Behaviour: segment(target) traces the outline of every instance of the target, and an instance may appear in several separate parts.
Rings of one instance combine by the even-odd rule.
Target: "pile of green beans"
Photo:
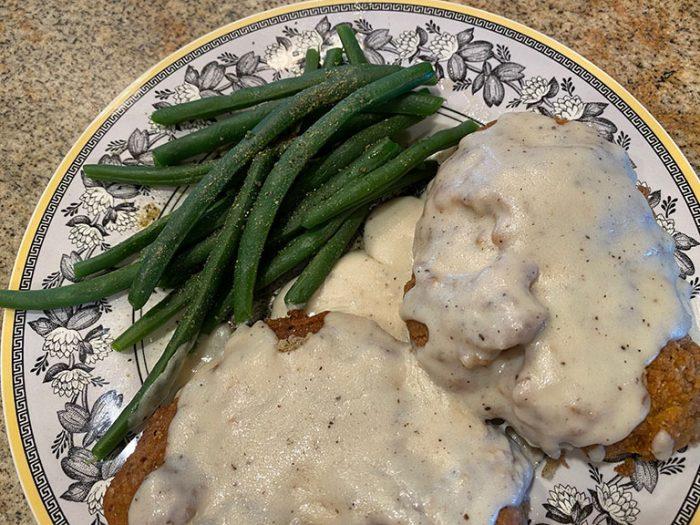
[[[361,86],[339,102],[299,137],[293,141],[274,167],[264,184],[262,194],[267,198],[258,200],[252,210],[241,239],[241,244],[234,272],[234,319],[238,322],[245,322],[251,319],[253,312],[253,299],[259,261],[279,205],[296,177],[307,162],[331,136],[332,132],[354,115],[370,105],[379,103],[404,93],[417,86],[437,82],[432,66],[426,63],[420,63]]]
[[[343,73],[339,77],[312,86],[283,101],[276,111],[269,114],[235,146],[227,152],[192,190],[179,208],[172,213],[171,217],[155,241],[143,250],[140,269],[129,291],[129,300],[134,308],[141,308],[150,296],[175,252],[195,222],[231,180],[255,155],[306,115],[323,106],[341,101],[362,87],[399,70],[393,66],[348,66],[329,70]]]
[[[113,341],[113,349],[127,351],[179,315],[179,322],[167,345],[141,387],[92,450],[97,459],[105,458],[152,413],[158,403],[168,402],[175,375],[200,334],[233,317],[238,322],[252,322],[254,300],[282,278],[299,274],[284,298],[288,304],[302,305],[310,299],[359,231],[373,205],[391,196],[404,193],[434,177],[437,163],[425,159],[454,144],[477,127],[471,120],[403,147],[395,142],[397,135],[437,111],[444,99],[413,88],[437,82],[433,68],[428,62],[406,67],[369,65],[350,25],[342,24],[336,27],[344,48],[331,48],[322,59],[317,48],[306,51],[303,75],[214,97],[156,109],[152,121],[169,127],[188,120],[228,116],[153,149],[155,166],[84,165],[85,175],[97,181],[153,186],[194,185],[178,208],[96,256],[74,263],[75,282],[49,290],[0,290],[0,307],[31,310],[57,308],[92,302],[126,290],[132,307],[140,310],[158,286],[170,292]],[[196,164],[190,160],[203,156],[216,159]]]

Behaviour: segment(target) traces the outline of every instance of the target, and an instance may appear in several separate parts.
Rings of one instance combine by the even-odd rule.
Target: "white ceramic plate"
[[[697,200],[700,184],[687,161],[657,122],[629,93],[591,63],[555,41],[513,21],[467,7],[431,0],[411,2],[353,3],[314,1],[276,9],[235,22],[199,39],[159,63],[119,96],[86,130],[58,168],[39,203],[23,239],[11,280],[11,287],[24,289],[57,286],[71,280],[71,262],[101,251],[134,232],[149,205],[166,211],[176,205],[184,190],[149,192],[128,186],[85,183],[80,166],[87,162],[148,163],[152,147],[188,131],[167,129],[150,124],[148,117],[155,104],[182,102],[299,73],[299,64],[309,45],[324,49],[339,44],[332,28],[339,22],[352,22],[371,61],[407,64],[418,59],[432,60],[443,78],[436,89],[448,99],[440,118],[445,124],[471,116],[485,123],[508,111],[532,110],[593,124],[600,132],[629,151],[643,185],[650,187],[650,203],[660,224],[675,236],[681,273],[693,286],[694,297],[700,290],[695,268],[700,261],[700,207]],[[42,523],[104,524],[100,500],[119,463],[90,464],[87,450],[119,410],[119,406],[137,390],[160,344],[140,346],[127,355],[108,352],[108,342],[140,313],[132,311],[123,295],[95,304],[49,312],[5,311],[2,338],[2,392],[9,438],[20,479],[37,520]],[[632,480],[615,475],[612,465],[589,466],[584,459],[573,459],[551,481],[536,479],[531,497],[532,524],[690,524],[700,499],[700,449],[691,448],[664,462],[638,463]]]

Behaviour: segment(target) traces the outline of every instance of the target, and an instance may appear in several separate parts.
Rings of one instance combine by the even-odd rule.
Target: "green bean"
[[[389,114],[402,114],[426,117],[432,115],[441,107],[444,102],[444,98],[428,93],[417,93],[410,93],[404,96],[371,108],[368,110],[373,112]]]
[[[414,143],[398,156],[383,166],[373,171],[353,185],[331,196],[319,205],[306,213],[302,222],[304,227],[309,229],[348,209],[353,208],[376,189],[380,189],[388,186],[432,154],[457,144],[462,137],[476,130],[479,126],[474,121],[468,120],[455,127],[437,132]]]
[[[229,117],[206,126],[198,130],[156,147],[152,152],[155,164],[161,166],[168,166],[178,164],[184,160],[200,154],[212,152],[222,147],[236,143],[244,137],[247,132],[255,126],[265,117],[282,103],[279,99],[259,104],[253,108],[238,112]]]
[[[305,58],[304,69],[304,74],[307,74],[318,69],[320,64],[320,55],[317,49],[313,48],[308,48],[306,52]]]
[[[190,274],[204,263],[207,257],[216,245],[218,241],[218,232],[195,244],[179,257],[175,257],[164,273],[159,284],[163,287],[168,288],[177,288]]]
[[[389,186],[377,189],[360,201],[358,202],[358,206],[366,205],[375,202],[379,199],[399,194],[417,183],[426,181],[432,178],[436,175],[438,167],[437,162],[428,160],[422,163]]]
[[[97,272],[114,267],[152,242],[163,228],[169,219],[170,215],[166,215],[153,222],[148,226],[102,253],[86,260],[77,262],[74,266],[74,274],[77,279],[82,279]],[[184,244],[191,244],[200,240],[222,225],[220,217],[224,211],[232,202],[231,196],[225,196],[218,200],[202,217],[190,233]]]
[[[350,138],[328,155],[316,169],[302,178],[299,182],[302,192],[307,192],[317,188],[361,155],[369,145],[373,144],[383,138],[392,136],[398,132],[419,122],[420,118],[403,115],[398,115],[383,120],[360,131]]]
[[[286,294],[284,300],[287,305],[304,305],[323,282],[332,269],[334,265],[344,252],[348,244],[352,239],[364,221],[369,211],[368,205],[359,208],[351,214],[333,236],[317,253],[302,272]]]
[[[267,286],[300,263],[312,256],[326,240],[330,238],[340,226],[347,215],[340,215],[327,223],[312,230],[306,231],[292,240],[278,252],[275,256],[265,267],[256,286],[259,289]],[[223,297],[214,313],[205,324],[208,332],[215,326],[227,320],[230,316],[233,309],[235,288],[230,286],[227,294]]]
[[[275,158],[275,150],[271,148],[258,154],[252,163],[241,189],[227,215],[226,221],[204,268],[201,272],[185,313],[164,351],[139,390],[93,449],[93,454],[98,458],[103,458],[113,450],[141,421],[133,421],[134,416],[147,417],[140,408],[142,400],[147,394],[151,395],[151,388],[169,366],[171,359],[176,358],[176,362],[184,358],[185,350],[189,350],[187,343],[195,340],[213,301],[214,296],[225,268],[236,249],[246,215],[254,200],[261,182],[269,171]],[[167,374],[163,383],[169,382],[174,374]],[[150,413],[153,407],[146,407]]]
[[[336,28],[337,33],[341,40],[345,53],[349,60],[350,64],[363,64],[368,62],[356,38],[355,33],[351,26],[348,24],[339,24]]]
[[[114,294],[128,288],[138,271],[138,264],[133,264],[101,276],[64,286],[39,290],[0,290],[0,307],[24,310],[42,310],[65,307],[91,302]]]
[[[258,280],[256,287],[261,288],[268,286],[283,275],[314,254],[335,232],[345,220],[346,215],[340,215],[327,223],[311,230],[305,231],[293,239],[278,252],[264,268]]]
[[[102,275],[60,287],[37,290],[0,290],[0,307],[22,310],[44,310],[65,307],[92,302],[115,294],[129,288],[139,271],[139,261]],[[185,276],[191,274],[192,270],[205,261],[208,255],[216,244],[217,236],[213,235],[205,240],[183,252],[174,268],[169,267],[164,275],[164,282],[168,279],[174,279],[174,273],[180,276]]]
[[[265,101],[279,99],[293,95],[303,90],[330,80],[345,78],[344,68],[330,68],[317,70],[301,76],[279,80],[264,85],[240,89],[228,95],[208,97],[180,104],[159,108],[151,115],[151,119],[158,124],[170,125],[189,120],[209,118],[235,110],[250,107]]]
[[[343,53],[341,48],[329,48],[324,56],[323,67],[326,68],[331,68],[336,67],[341,65],[343,61]]]
[[[308,195],[298,203],[276,236],[282,238],[287,238],[302,228],[302,222],[307,211],[311,209],[327,198],[343,188],[347,184],[372,171],[398,155],[402,148],[388,138],[385,137],[363,153],[345,169],[338,172],[329,180],[318,187],[316,191]]]
[[[254,291],[260,258],[271,227],[280,204],[297,176],[307,162],[344,122],[370,105],[391,99],[419,85],[435,82],[435,75],[431,65],[424,62],[399,71],[391,75],[379,79],[358,89],[339,102],[304,133],[292,142],[270,173],[252,210],[241,239],[234,274],[234,316],[237,322],[248,321],[252,315]]]
[[[375,113],[360,113],[355,115],[330,137],[325,147],[329,148],[333,147],[337,143],[346,141],[360,131],[385,119],[386,115]]]
[[[162,326],[188,304],[196,286],[198,286],[199,281],[197,276],[191,278],[182,288],[172,291],[163,299],[133,324],[118,336],[112,343],[112,348],[117,351],[121,352],[130,348]]]
[[[101,164],[92,164],[84,165],[83,169],[86,176],[93,180],[128,184],[152,186],[177,186],[190,184],[198,181],[213,167],[213,162],[209,161],[201,164],[191,164],[180,166],[161,167],[151,166],[136,166]]]
[[[134,308],[141,308],[152,292],[173,255],[192,226],[214,199],[248,161],[283,132],[307,115],[319,108],[343,99],[361,87],[396,70],[394,66],[349,66],[334,70],[342,73],[325,82],[307,88],[282,102],[278,108],[267,116],[236,145],[221,158],[207,175],[196,185],[180,207],[171,214],[171,218],[153,243],[144,249],[139,272],[130,290],[129,300]],[[313,72],[303,78],[310,77],[317,72]]]

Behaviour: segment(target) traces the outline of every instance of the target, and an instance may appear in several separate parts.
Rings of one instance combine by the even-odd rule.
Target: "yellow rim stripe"
[[[17,289],[25,266],[29,248],[37,230],[41,218],[55,190],[71,164],[89,139],[113,112],[156,74],[193,50],[229,32],[274,16],[315,7],[358,3],[351,0],[312,0],[270,10],[233,22],[197,39],[165,58],[142,75],[111,102],[86,129],[64,158],[50,180],[37,205],[22,239],[9,284],[9,289]],[[417,5],[444,9],[466,14],[499,24],[524,34],[547,45],[577,63],[606,84],[629,106],[633,109],[658,137],[680,168],[696,196],[700,191],[700,182],[683,154],[655,118],[628,92],[616,81],[588,60],[555,40],[512,20],[477,9],[439,0],[393,0],[393,3]],[[16,469],[30,507],[38,523],[49,524],[51,520],[34,484],[21,442],[15,408],[15,401],[12,387],[11,352],[14,323],[14,310],[5,310],[3,320],[1,373],[4,414],[10,446]],[[693,520],[693,525],[700,525],[700,519],[697,515]]]

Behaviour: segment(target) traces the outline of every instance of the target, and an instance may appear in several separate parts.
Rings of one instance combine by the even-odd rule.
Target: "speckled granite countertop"
[[[27,221],[48,179],[69,147],[100,110],[145,69],[192,39],[233,20],[286,3],[275,0],[239,0],[235,2],[170,0],[140,1],[116,1],[6,0],[0,8],[0,158],[4,159],[0,183],[0,282],[5,286]],[[558,39],[596,63],[632,92],[663,124],[697,170],[700,165],[700,71],[700,4],[693,0],[671,0],[665,3],[652,0],[543,0],[473,0],[464,3],[510,17]],[[29,523],[33,522],[14,472],[2,421],[0,423],[0,524]]]

